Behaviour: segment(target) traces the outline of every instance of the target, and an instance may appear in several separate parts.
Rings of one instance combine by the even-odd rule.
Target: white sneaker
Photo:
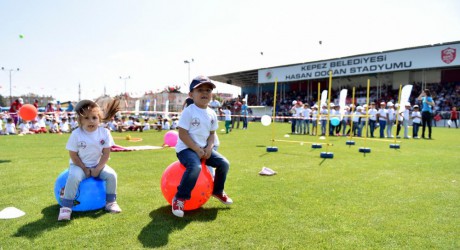
[[[106,204],[105,206],[105,210],[111,213],[120,213],[122,211],[120,207],[119,206],[116,201],[115,202],[111,202]]]
[[[61,207],[60,210],[58,218],[58,221],[69,220],[70,220],[72,211],[71,208],[65,207]]]

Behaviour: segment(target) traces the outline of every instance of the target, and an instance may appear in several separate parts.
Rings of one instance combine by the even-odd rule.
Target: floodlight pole
[[[191,61],[187,60],[184,60],[184,63],[187,64],[188,64],[188,83],[190,83],[190,64],[195,61],[194,60],[192,57]]]
[[[12,95],[12,73],[13,71],[17,71],[21,70],[19,68],[13,69],[5,69],[4,67],[0,68],[4,71],[9,71],[9,83],[10,99],[10,106],[13,102]]]
[[[119,79],[124,80],[124,92],[126,96],[127,92],[126,86],[127,80],[131,79],[130,78],[130,76],[124,77],[120,76]]]

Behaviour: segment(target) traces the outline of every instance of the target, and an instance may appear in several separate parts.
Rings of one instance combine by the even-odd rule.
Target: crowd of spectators
[[[413,105],[420,104],[417,98],[425,87],[426,88],[430,89],[436,104],[435,111],[437,113],[447,114],[454,107],[460,108],[460,82],[444,83],[427,83],[423,87],[423,84],[419,82],[414,82],[411,97],[410,95],[409,102]],[[280,115],[289,115],[288,113],[292,106],[292,101],[300,101],[308,104],[311,106],[315,104],[318,95],[317,91],[313,91],[309,97],[306,92],[291,91],[285,93],[285,98],[277,97],[277,105],[276,109]],[[397,103],[399,92],[399,88],[395,89],[390,85],[381,85],[379,92],[376,87],[370,87],[369,102],[373,102],[377,103],[390,101],[394,103]],[[259,103],[255,94],[249,94],[248,99],[248,106],[273,106],[273,92],[262,92]],[[367,88],[362,86],[357,86],[355,89],[355,98],[366,98],[367,92]],[[352,92],[352,86],[346,86],[339,89],[333,89],[331,95],[334,99],[337,97],[342,89],[348,89],[348,97],[350,97]]]

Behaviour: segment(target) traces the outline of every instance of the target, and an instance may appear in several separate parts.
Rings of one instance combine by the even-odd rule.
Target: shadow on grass
[[[151,212],[149,216],[153,219],[149,224],[144,227],[138,237],[139,241],[143,244],[144,247],[151,248],[166,246],[168,243],[168,238],[169,234],[175,231],[184,229],[188,223],[196,221],[206,222],[215,220],[218,212],[218,210],[227,209],[229,208],[201,208],[191,211],[185,211],[185,214],[183,218],[179,218],[173,215],[171,211],[171,206],[163,206]]]
[[[0,160],[0,164],[3,163],[9,163],[12,161],[10,160]]]
[[[17,232],[13,235],[16,237],[25,237],[31,239],[33,239],[41,235],[43,232],[53,230],[67,225],[72,221],[57,221],[60,206],[57,204],[46,207],[42,211],[43,217],[37,221],[31,222],[19,228]],[[83,217],[97,218],[106,213],[103,209],[98,210],[83,212],[72,212],[72,220],[74,220]]]

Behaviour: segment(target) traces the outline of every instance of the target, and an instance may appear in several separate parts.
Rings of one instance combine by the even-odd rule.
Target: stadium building
[[[289,99],[293,92],[297,97],[309,102],[315,102],[319,84],[321,90],[328,88],[329,71],[332,71],[332,88],[336,93],[339,89],[356,87],[357,91],[356,96],[361,99],[366,97],[367,80],[370,80],[371,92],[370,90],[371,101],[384,99],[388,88],[398,92],[400,85],[412,84],[416,85],[411,96],[420,94],[414,92],[422,89],[435,87],[431,85],[453,84],[456,89],[460,88],[460,58],[457,58],[457,54],[460,50],[460,41],[393,50],[351,56],[317,61],[250,70],[219,75],[211,76],[212,80],[223,82],[241,87],[244,95],[248,94],[250,97],[248,101],[249,105],[272,105],[272,103],[264,103],[264,95],[274,92],[275,81],[278,82],[278,91],[279,100]],[[333,95],[331,99],[335,99],[338,97]]]

